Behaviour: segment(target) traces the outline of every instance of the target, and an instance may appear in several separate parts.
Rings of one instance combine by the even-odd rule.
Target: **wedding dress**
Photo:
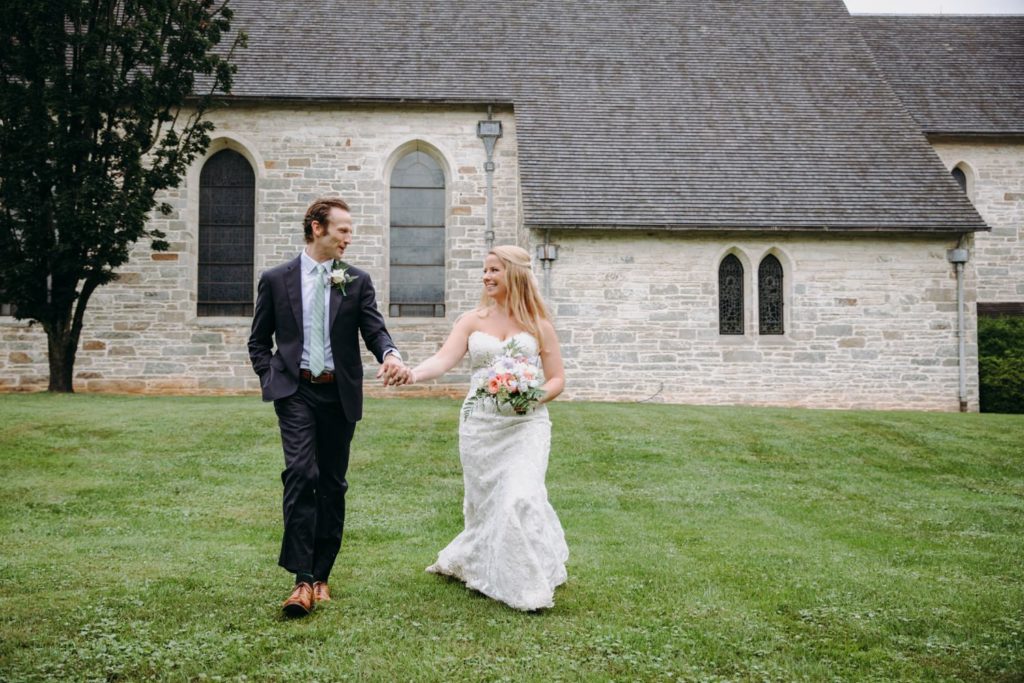
[[[478,401],[467,417],[463,414],[460,425],[460,457],[463,469],[465,489],[463,507],[465,528],[439,555],[437,561],[425,571],[457,577],[469,587],[517,609],[526,611],[552,607],[554,589],[568,579],[565,567],[568,551],[560,522],[547,497],[545,478],[549,455],[551,426],[546,405],[541,405],[524,415],[518,415],[505,405],[499,411],[491,401]],[[518,333],[506,341],[482,332],[473,332],[468,341],[473,372],[469,395],[473,395],[487,376],[487,366],[513,338],[526,355],[538,355],[537,341],[528,333]]]

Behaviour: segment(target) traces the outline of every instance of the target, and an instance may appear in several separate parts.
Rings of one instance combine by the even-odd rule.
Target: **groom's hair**
[[[304,220],[304,233],[306,242],[313,241],[312,222],[315,221],[326,227],[328,224],[328,218],[332,208],[337,208],[346,211],[350,211],[349,205],[343,200],[339,198],[319,198],[307,209]]]

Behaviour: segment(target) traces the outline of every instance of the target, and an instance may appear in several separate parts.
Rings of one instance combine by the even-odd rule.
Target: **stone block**
[[[634,343],[636,340],[636,335],[634,332],[612,331],[601,330],[595,332],[593,336],[593,340],[595,344],[617,344]]]
[[[722,352],[722,360],[727,363],[737,363],[760,362],[762,359],[762,354],[756,351],[748,350],[735,349],[733,350],[726,350]]]
[[[947,288],[929,288],[925,290],[923,300],[929,302],[954,302],[956,298],[956,292],[955,287],[951,287]]]
[[[84,384],[84,389],[89,392],[100,393],[142,393],[145,389],[145,384],[139,381],[127,380],[103,379],[88,380]]]
[[[660,364],[669,363],[674,364],[679,362],[679,357],[677,354],[659,353],[641,353],[639,356],[639,361],[643,364]]]
[[[853,329],[852,325],[840,324],[838,325],[820,325],[815,328],[815,334],[819,337],[848,337],[853,335]]]
[[[146,362],[143,371],[144,375],[177,375],[184,374],[186,370],[186,366],[181,363],[159,362]]]
[[[90,340],[83,343],[82,349],[87,351],[104,350],[106,349],[106,345],[104,342],[96,340]]]

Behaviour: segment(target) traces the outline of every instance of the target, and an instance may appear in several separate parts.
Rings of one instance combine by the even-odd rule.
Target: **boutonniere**
[[[357,279],[358,275],[352,275],[347,272],[350,266],[342,261],[336,259],[332,265],[330,276],[331,286],[340,291],[343,297],[346,295],[346,286]]]

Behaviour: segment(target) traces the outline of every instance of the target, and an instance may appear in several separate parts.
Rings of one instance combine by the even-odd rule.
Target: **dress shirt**
[[[310,347],[312,318],[313,296],[317,295],[317,268],[322,268],[324,272],[324,278],[328,283],[319,294],[324,297],[325,314],[324,319],[324,340],[325,344],[324,355],[325,371],[333,371],[335,367],[331,348],[329,331],[330,315],[330,290],[329,277],[333,260],[331,259],[318,264],[304,249],[301,256],[303,347],[300,368],[309,369]]]
[[[317,286],[316,268],[321,266],[325,271],[325,278],[328,282],[322,293],[325,298],[324,335],[325,347],[324,359],[326,372],[335,370],[330,340],[330,295],[331,287],[329,278],[333,264],[333,259],[317,263],[304,249],[301,254],[303,348],[300,367],[309,370],[309,345],[311,337],[311,326],[313,297]],[[392,353],[401,361],[402,355],[394,348],[387,348],[382,356],[385,358]]]

